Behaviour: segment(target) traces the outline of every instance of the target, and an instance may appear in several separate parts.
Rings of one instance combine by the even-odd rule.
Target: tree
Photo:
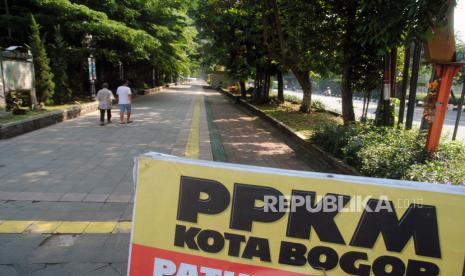
[[[51,47],[52,51],[51,51],[53,58],[51,63],[54,75],[55,85],[55,91],[53,97],[55,104],[60,104],[70,101],[72,96],[72,92],[69,86],[69,80],[67,71],[68,69],[67,54],[67,50],[68,46],[64,40],[61,33],[61,28],[59,24],[55,29],[55,33],[54,42]]]
[[[293,72],[302,88],[303,92],[303,98],[300,110],[307,113],[310,110],[312,89],[310,77],[310,72],[312,71],[321,75],[329,74],[335,63],[335,50],[334,45],[336,44],[331,35],[336,21],[331,15],[327,5],[322,1],[305,1],[301,0],[291,1],[284,1],[273,0],[261,2],[263,14],[264,43],[272,57],[279,61],[282,65],[289,69]]]
[[[254,16],[254,12],[246,1],[228,1],[200,1],[196,16],[200,37],[203,41],[202,54],[202,62],[205,67],[212,67],[217,64],[225,66],[230,76],[239,81],[242,98],[246,95],[245,82],[251,75],[255,75],[257,85],[262,77],[263,58],[266,52],[260,45],[261,41],[261,25],[257,25]],[[266,95],[260,97],[261,88],[256,85],[255,87],[254,99],[259,101],[261,99],[266,100]]]
[[[195,1],[182,0],[178,1],[138,0],[117,1],[57,0],[16,0],[11,5],[11,16],[0,14],[0,21],[4,26],[8,23],[12,26],[13,40],[16,45],[24,43],[27,39],[21,31],[29,25],[29,14],[34,14],[44,33],[52,34],[54,26],[61,25],[63,31],[63,38],[69,46],[67,56],[70,71],[77,80],[70,83],[73,87],[86,82],[85,69],[85,63],[90,51],[82,41],[86,34],[92,34],[95,48],[93,53],[97,60],[99,78],[118,78],[118,74],[113,75],[114,68],[118,66],[119,62],[123,63],[126,72],[141,82],[147,82],[148,77],[152,81],[152,69],[155,69],[158,79],[163,75],[172,76],[182,74],[189,74],[197,65],[194,59],[196,54],[197,45],[195,41],[196,33],[192,20],[189,15]]]
[[[53,103],[53,97],[55,86],[53,79],[54,76],[50,68],[50,61],[47,55],[45,47],[43,41],[40,36],[40,27],[37,23],[34,16],[30,15],[31,24],[30,45],[31,51],[33,56],[34,68],[35,72],[36,86],[37,96],[40,101],[48,104]]]
[[[364,45],[377,49],[380,55],[389,53],[390,49],[394,50],[401,45],[410,43],[414,40],[417,45],[422,42],[433,27],[443,25],[446,20],[446,14],[451,5],[455,5],[455,1],[451,0],[446,1],[424,0],[419,1],[415,0],[390,0],[381,2],[373,1],[365,1],[360,10],[360,24],[357,28],[360,34],[359,42]],[[407,119],[407,128],[410,127],[413,110],[411,110],[413,103],[409,102],[409,107]],[[415,59],[419,57],[421,49],[416,49],[414,57],[414,68],[418,68],[419,61],[415,62]],[[384,124],[388,123],[389,112],[384,112]],[[386,100],[385,104],[387,108],[390,102]],[[412,77],[412,82],[416,81],[416,77]],[[381,97],[379,103],[380,107],[382,103]],[[410,87],[417,88],[415,84]],[[413,95],[417,91],[413,91]]]

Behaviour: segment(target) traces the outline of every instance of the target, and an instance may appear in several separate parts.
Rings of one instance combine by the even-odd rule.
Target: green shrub
[[[12,114],[17,115],[22,115],[26,113],[26,110],[20,108],[22,107],[23,101],[19,95],[18,92],[14,91],[10,91],[7,95],[6,97],[6,101],[7,109],[10,110],[11,110]]]
[[[363,124],[357,123],[349,126],[340,126],[328,125],[318,129],[312,139],[315,143],[320,145],[327,151],[338,157],[343,159],[348,163],[358,169],[362,174],[373,177],[392,178],[399,179],[404,177],[408,172],[411,166],[425,161],[425,154],[424,147],[425,139],[424,135],[419,135],[417,130],[406,131],[387,127],[377,127],[372,124]]]
[[[376,130],[357,136],[352,139],[359,139],[360,148],[355,153],[354,161],[361,173],[375,177],[400,179],[406,175],[411,166],[425,160],[425,153],[424,149],[425,139],[424,135],[419,135],[417,131],[408,131],[391,128],[377,128]],[[348,145],[343,151],[353,150]]]
[[[458,184],[465,185],[465,143],[456,141],[452,141],[441,144],[438,150],[431,159],[422,164],[418,164],[411,167],[405,178],[406,179],[425,182],[442,183],[447,184]]]
[[[316,100],[312,100],[311,104],[311,108],[315,110],[322,111],[326,110],[326,106],[320,101]]]
[[[346,141],[342,144],[340,149],[341,155],[345,161],[354,166],[358,168],[358,160],[357,153],[365,146],[369,144],[373,144],[380,141],[380,135],[379,131],[384,131],[384,128],[378,128],[378,129],[371,124],[362,124],[358,123],[352,125],[345,130],[344,136],[346,136]]]
[[[285,94],[284,97],[286,102],[287,101],[292,103],[301,104],[302,100],[295,96]]]
[[[315,134],[311,138],[313,142],[321,146],[328,152],[332,154],[337,157],[344,158],[342,150],[348,143],[348,141],[353,134],[351,133],[354,131],[355,127],[352,126],[348,127],[341,125],[328,124],[320,127],[316,128]]]
[[[425,101],[426,97],[427,97],[427,93],[417,93],[416,96],[416,101]]]

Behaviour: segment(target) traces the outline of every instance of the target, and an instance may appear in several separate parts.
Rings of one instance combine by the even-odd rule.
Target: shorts
[[[123,112],[131,113],[131,105],[129,104],[119,104],[120,112],[125,113]]]

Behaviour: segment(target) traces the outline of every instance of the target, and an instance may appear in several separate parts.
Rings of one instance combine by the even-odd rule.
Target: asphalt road
[[[312,100],[316,100],[320,101],[325,105],[327,110],[336,111],[334,112],[342,113],[342,106],[340,97],[332,96],[326,96],[319,94],[312,94]],[[443,139],[451,139],[453,132],[457,114],[457,111],[452,110],[452,108],[447,111],[442,134],[447,137]],[[457,139],[460,140],[465,141],[465,111],[462,115],[458,130]],[[361,117],[363,106],[363,100],[354,100],[354,111],[357,118]],[[423,107],[416,107],[414,114],[414,125],[419,126],[421,122],[421,119],[423,111]],[[377,101],[371,101],[369,105],[368,116],[370,118],[374,118],[377,105]],[[283,92],[287,95],[294,96],[301,99],[303,95],[301,91],[296,91],[286,90]]]

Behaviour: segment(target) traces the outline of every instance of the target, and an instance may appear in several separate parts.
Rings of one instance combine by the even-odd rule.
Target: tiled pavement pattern
[[[285,144],[286,138],[257,118],[246,114],[217,92],[203,89],[199,86],[178,86],[155,95],[136,98],[133,108],[134,124],[118,125],[118,110],[113,111],[114,123],[103,127],[98,126],[98,112],[7,140],[0,140],[0,233],[0,271],[0,275],[120,275],[126,274],[129,243],[128,224],[132,218],[132,201],[133,193],[132,174],[133,158],[142,153],[153,151],[182,156],[186,155],[186,143],[199,142],[199,159],[212,160],[212,156],[206,109],[207,105],[212,112],[215,129],[222,142],[227,162],[306,170],[320,170],[317,161],[303,154],[291,143]],[[200,114],[196,112],[198,120],[192,120],[192,115],[200,105]],[[198,139],[192,139],[192,133],[199,133]]]
[[[192,91],[186,86],[171,89],[166,93],[136,99],[133,109],[134,124],[118,125],[119,115],[115,108],[113,112],[113,123],[102,127],[98,125],[98,112],[86,116],[39,130],[8,140],[0,140],[0,200],[29,200],[41,201],[129,203],[132,197],[132,175],[133,158],[143,152],[152,151],[183,156],[189,131],[192,112],[195,102],[195,96],[198,92]],[[200,132],[204,133],[200,148],[205,150],[199,158],[203,159],[211,159],[211,152],[208,152],[204,144],[208,137],[208,133],[205,112],[202,108]]]
[[[98,125],[98,112],[7,140],[0,140],[0,229],[12,234],[0,234],[0,275],[122,275],[126,273],[129,243],[128,230],[117,230],[122,224],[125,229],[132,218],[132,204],[133,190],[132,177],[133,157],[151,151],[183,156],[191,128],[192,114],[196,103],[201,106],[198,123],[200,159],[212,160],[202,87],[178,86],[155,95],[135,98],[133,109],[134,124],[119,125],[119,114],[115,107],[113,114],[113,123],[102,127]],[[27,234],[38,225],[45,228],[40,234]],[[106,234],[95,234],[104,229]],[[196,101],[197,94],[202,98]]]
[[[230,99],[222,95],[215,91],[207,90],[206,102],[211,107],[212,111],[213,122],[218,130],[225,154],[225,158],[227,162],[286,169],[325,172],[336,172],[319,162],[318,157],[310,156],[301,148],[280,132],[261,119],[251,114]]]

